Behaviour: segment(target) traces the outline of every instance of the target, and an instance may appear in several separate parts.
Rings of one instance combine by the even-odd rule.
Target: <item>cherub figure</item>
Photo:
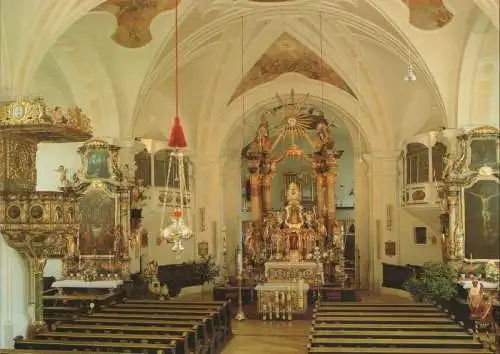
[[[62,188],[66,188],[70,186],[71,184],[71,183],[68,177],[68,172],[66,168],[62,165],[59,165],[55,172],[59,173],[59,180]]]

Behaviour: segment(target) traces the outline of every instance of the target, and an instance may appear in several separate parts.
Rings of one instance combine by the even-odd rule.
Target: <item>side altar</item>
[[[75,190],[78,194],[79,225],[77,232],[67,238],[67,251],[63,258],[63,279],[54,283],[52,287],[58,289],[60,293],[64,292],[77,293],[83,291],[101,292],[105,291],[116,292],[129,277],[130,256],[133,252],[134,244],[130,230],[131,190],[135,188],[127,166],[121,167],[119,157],[120,147],[97,139],[91,139],[84,143],[78,150],[81,158],[81,167],[73,176],[69,176],[64,166],[59,166],[61,190]]]

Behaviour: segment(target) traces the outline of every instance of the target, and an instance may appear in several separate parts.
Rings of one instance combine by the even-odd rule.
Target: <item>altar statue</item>
[[[301,199],[300,190],[298,186],[295,182],[290,182],[287,192],[287,200],[288,204],[285,208],[286,217],[285,215],[285,225],[290,228],[297,229],[301,228],[304,224],[303,215],[303,207],[301,204]]]
[[[483,313],[483,294],[482,285],[479,283],[477,278],[473,278],[472,285],[468,292],[468,302],[470,310],[470,318],[480,318]]]

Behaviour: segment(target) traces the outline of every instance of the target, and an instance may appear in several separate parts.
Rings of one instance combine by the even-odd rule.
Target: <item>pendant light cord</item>
[[[175,92],[176,96],[175,107],[175,117],[178,118],[179,116],[179,54],[178,56],[179,51],[178,24],[178,12],[179,4],[178,2],[175,8]]]
[[[320,75],[321,91],[322,113],[324,118],[326,119],[325,105],[325,101],[324,80],[323,73],[324,65],[323,38],[323,14],[324,13],[320,12],[319,26],[320,36],[320,59],[321,57],[320,64]]]

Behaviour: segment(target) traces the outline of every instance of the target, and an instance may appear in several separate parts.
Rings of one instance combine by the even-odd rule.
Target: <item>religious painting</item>
[[[92,150],[88,155],[87,168],[87,178],[101,178],[105,179],[110,178],[109,152],[103,149]]]
[[[79,251],[81,255],[108,255],[115,254],[121,240],[121,233],[119,228],[116,223],[117,200],[103,189],[90,189],[81,199],[79,203],[82,219],[79,234]]]
[[[499,226],[500,204],[500,184],[495,180],[480,180],[469,188],[464,189],[465,251],[466,257],[472,257],[478,259],[498,259],[500,256],[500,242],[499,238],[500,230]]]
[[[112,37],[115,43],[127,48],[138,48],[143,47],[151,41],[153,37],[150,28],[152,21],[161,13],[174,9],[181,0],[106,0],[91,11],[105,11],[110,13],[115,16],[117,24],[115,31]]]
[[[120,148],[118,146],[110,144],[105,141],[96,139],[91,139],[83,144],[78,150],[81,157],[81,169],[77,172],[79,182],[89,182],[93,180],[111,180],[120,181],[122,174],[119,167],[119,158],[118,153]]]
[[[483,167],[489,167],[494,170],[498,168],[497,143],[496,139],[477,139],[471,141],[470,145],[471,157],[470,156],[469,170],[473,171],[477,171]]]

